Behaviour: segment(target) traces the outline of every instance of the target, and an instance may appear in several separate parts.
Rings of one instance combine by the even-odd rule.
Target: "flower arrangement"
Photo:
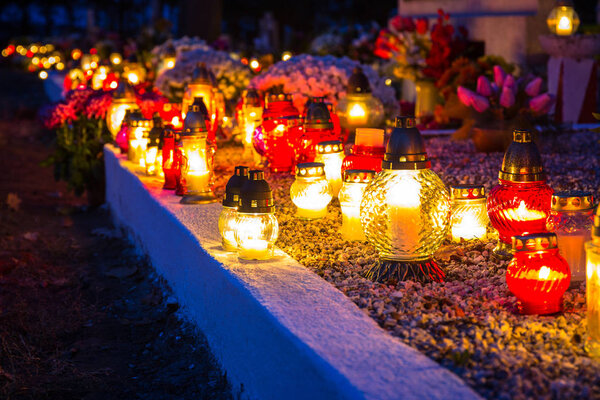
[[[381,30],[375,44],[375,55],[395,62],[394,74],[399,78],[438,80],[455,59],[463,53],[467,47],[468,32],[462,27],[456,28],[448,22],[450,16],[439,9],[437,22],[430,27],[427,19],[414,19],[410,17],[394,16],[388,23],[388,27]]]
[[[156,79],[156,85],[172,102],[179,102],[181,100],[185,86],[191,79],[193,70],[198,62],[204,62],[211,70],[215,75],[220,89],[228,101],[235,103],[249,83],[252,74],[249,68],[243,64],[238,60],[233,58],[229,53],[208,48],[197,48],[186,52],[185,47],[177,50],[177,55],[175,67],[161,72]]]
[[[111,141],[112,137],[106,125],[105,119],[107,111],[112,102],[111,92],[97,91],[87,88],[70,90],[65,96],[65,100],[48,107],[42,111],[42,119],[46,128],[56,130],[56,148],[54,152],[43,164],[47,166],[54,165],[56,179],[67,181],[69,188],[79,195],[88,192],[88,200],[91,205],[100,205],[103,201],[104,175],[104,167],[102,154],[104,144]]]
[[[374,56],[374,43],[380,29],[379,25],[375,21],[364,25],[358,24],[335,26],[329,29],[324,33],[314,38],[309,47],[309,52],[313,54],[323,56],[328,55],[332,55],[340,57],[345,56],[363,63],[371,64],[375,61]]]
[[[345,95],[347,82],[355,67],[361,66],[369,81],[374,95],[382,101],[386,110],[386,114],[391,116],[396,112],[397,104],[393,87],[385,86],[385,82],[371,67],[361,64],[346,57],[338,58],[330,55],[325,56],[299,55],[293,57],[286,61],[281,61],[275,64],[265,72],[251,79],[250,86],[264,92],[276,87],[282,87],[283,92],[292,94],[294,105],[303,113],[305,103],[309,97],[318,96],[323,96],[336,107],[340,98]]]

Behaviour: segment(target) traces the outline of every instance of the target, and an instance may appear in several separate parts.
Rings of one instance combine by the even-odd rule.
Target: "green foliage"
[[[89,119],[81,114],[76,120],[69,124],[65,123],[56,130],[56,149],[52,155],[41,164],[47,166],[54,165],[55,179],[66,181],[70,190],[74,191],[76,195],[81,196],[86,190],[93,191],[103,188],[104,182],[104,172],[103,145],[113,140],[104,120],[98,119]]]

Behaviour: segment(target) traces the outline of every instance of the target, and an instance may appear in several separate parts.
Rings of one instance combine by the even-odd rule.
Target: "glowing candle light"
[[[344,240],[351,241],[362,241],[366,240],[363,230],[360,218],[360,205],[363,195],[368,183],[373,179],[376,171],[368,170],[347,170],[344,174],[344,180],[339,194],[339,198],[342,214],[342,225],[340,231]]]
[[[237,228],[236,220],[238,215],[237,211],[239,206],[239,199],[242,187],[248,179],[248,167],[242,166],[236,166],[234,174],[227,183],[225,195],[222,202],[223,208],[218,221],[218,226],[222,239],[222,245],[225,251],[237,251],[237,243],[235,239],[235,232]]]
[[[372,95],[370,83],[360,67],[356,67],[349,79],[346,94],[338,103],[338,112],[341,126],[347,129],[353,130],[359,127],[376,127],[383,121],[384,113],[383,105],[380,100]]]
[[[385,152],[384,141],[384,130],[372,128],[357,128],[355,136],[355,142],[351,150],[351,154],[347,155],[344,159],[342,165],[342,172],[352,169],[356,169],[373,170],[377,172],[381,171],[381,164],[383,160]]]
[[[456,185],[451,187],[452,210],[451,213],[451,235],[453,241],[480,239],[486,238],[489,219],[487,215],[486,205],[485,188],[481,185]]]
[[[498,245],[494,250],[494,257],[508,260],[512,258],[512,249],[509,245],[512,237],[532,233],[546,232],[546,219],[550,212],[551,199],[553,191],[546,183],[546,178],[537,146],[532,141],[531,133],[527,131],[515,130],[513,134],[513,141],[505,153],[499,176],[499,184],[491,190],[487,200],[488,215],[492,225],[499,232],[499,240]]]
[[[561,36],[573,35],[578,29],[580,22],[579,16],[574,9],[572,1],[562,0],[557,2],[557,4],[551,11],[546,20],[548,27],[552,33]]]
[[[263,112],[262,107],[262,100],[260,95],[256,89],[251,88],[246,91],[243,101],[241,117],[245,134],[243,142],[244,150],[244,157],[251,157],[256,159],[256,152],[252,143],[254,131],[260,124],[262,120],[262,116]]]
[[[574,283],[584,281],[586,272],[585,242],[589,240],[591,236],[591,228],[593,220],[593,198],[591,192],[568,191],[556,193],[552,196],[552,209],[547,220],[547,229],[557,234],[558,242],[562,254],[568,262],[571,272],[571,282]]]
[[[586,243],[587,259],[587,266],[586,274],[587,278],[586,285],[587,311],[587,326],[586,349],[592,357],[600,358],[600,207],[598,207],[594,219],[592,230],[592,240]]]
[[[277,239],[279,229],[278,222],[274,214],[273,194],[268,184],[264,179],[264,171],[250,171],[248,181],[241,187],[239,200],[238,215],[235,222],[235,237],[237,244],[239,258],[245,260],[265,260],[273,257],[274,244]]]
[[[201,97],[207,110],[208,120],[206,124],[209,133],[208,140],[212,142],[215,141],[216,133],[218,126],[217,122],[220,117],[218,110],[214,87],[216,84],[216,79],[205,63],[198,63],[193,72],[191,81],[187,84],[182,101],[182,114],[184,119],[189,106],[193,103],[195,98]]]
[[[176,189],[176,177],[178,168],[177,155],[175,145],[175,132],[169,127],[163,128],[163,136],[160,142],[162,146],[161,150],[162,156],[161,155],[162,169],[164,177],[164,184],[163,189],[168,190]]]
[[[515,255],[507,267],[506,280],[509,289],[519,300],[519,311],[523,314],[552,314],[562,310],[562,297],[570,282],[570,271],[567,262],[559,253],[556,235],[552,233],[538,233],[513,237],[513,246]]]
[[[163,129],[162,119],[156,114],[153,118],[153,126],[148,135],[148,141],[145,152],[145,166],[147,175],[162,175],[162,155],[159,151],[160,147],[160,140],[163,135]]]
[[[317,151],[317,154],[315,158],[315,162],[320,162],[324,164],[324,167],[326,178],[332,190],[333,197],[337,197],[342,185],[342,177],[341,168],[344,157],[343,146],[340,140],[334,140],[332,141],[326,141],[318,143],[316,147]]]
[[[377,249],[380,259],[379,264],[370,269],[366,274],[370,279],[382,282],[415,279],[422,281],[443,281],[444,273],[432,259],[432,255],[439,247],[446,236],[450,217],[450,200],[448,192],[440,178],[430,168],[430,162],[425,151],[424,141],[415,125],[414,117],[399,117],[388,144],[381,170],[367,187],[361,203],[361,220],[366,237]]]
[[[290,189],[290,196],[297,209],[296,216],[303,219],[316,219],[324,217],[327,213],[327,206],[332,198],[331,189],[325,177],[324,163],[301,163],[296,166],[296,178]]]
[[[138,165],[143,168],[145,168],[145,154],[148,141],[148,135],[151,128],[152,121],[145,119],[140,112],[136,111],[130,114],[129,122],[128,141],[128,160]]]
[[[114,139],[115,138],[120,129],[127,110],[133,110],[137,109],[135,93],[130,85],[125,81],[119,81],[113,93],[112,103],[107,111],[106,118],[107,125]]]

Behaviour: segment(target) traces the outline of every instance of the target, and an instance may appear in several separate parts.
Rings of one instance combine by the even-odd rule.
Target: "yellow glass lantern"
[[[136,111],[130,114],[129,123],[129,132],[128,139],[129,143],[128,148],[128,160],[144,168],[145,168],[145,156],[147,145],[149,140],[148,135],[152,126],[152,121],[145,119],[140,112]]]
[[[180,137],[182,157],[181,166],[181,177],[184,194],[181,200],[181,204],[202,204],[211,203],[217,201],[216,197],[212,189],[214,148],[208,143],[208,133],[205,122],[205,116],[200,107],[199,102],[196,102],[189,107],[188,112],[184,121],[184,127]]]
[[[155,175],[162,176],[162,154],[160,140],[163,133],[163,125],[162,120],[157,114],[153,118],[153,126],[148,135],[148,141],[145,153],[145,162],[146,174],[151,176]]]
[[[349,241],[362,241],[366,240],[363,230],[360,218],[360,206],[363,195],[368,183],[373,179],[376,171],[368,170],[347,170],[344,174],[344,180],[339,194],[339,198],[342,214],[342,225],[340,231],[343,239]]]
[[[320,162],[324,164],[324,167],[326,178],[331,188],[333,197],[337,197],[342,185],[342,173],[341,175],[342,164],[345,155],[342,142],[338,140],[334,140],[330,141],[319,142],[316,147],[316,153],[315,162]]]
[[[579,26],[580,22],[579,16],[574,9],[572,1],[568,1],[562,0],[557,2],[557,4],[551,11],[546,20],[549,30],[553,33],[560,36],[567,36],[575,34]]]
[[[260,158],[253,145],[253,136],[255,129],[262,123],[262,114],[263,110],[260,95],[256,89],[250,88],[247,91],[243,101],[242,112],[244,136],[243,144],[244,148],[244,156],[249,157],[249,156],[258,161]]]
[[[597,207],[592,229],[592,240],[586,243],[587,260],[586,271],[586,275],[587,279],[586,284],[587,312],[587,328],[586,349],[592,357],[600,358],[600,206]]]
[[[184,119],[189,106],[193,103],[195,97],[202,97],[210,118],[213,121],[212,115],[216,113],[215,99],[213,89],[213,84],[211,79],[210,72],[205,63],[198,63],[193,72],[191,81],[187,84],[182,101],[182,114]]]
[[[110,58],[110,62],[115,66],[117,66],[121,64],[122,62],[122,58],[121,54],[114,52],[116,53],[111,53],[109,57]]]
[[[341,126],[349,130],[353,130],[359,127],[377,127],[382,123],[384,116],[384,110],[382,102],[377,98],[372,95],[370,83],[360,67],[356,67],[353,72],[348,83],[346,96],[340,99],[338,103],[337,110]]]
[[[323,163],[314,162],[312,163],[299,163],[296,167],[296,177],[290,189],[290,196],[292,201],[297,208],[296,217],[309,220],[323,218],[327,213],[327,206],[332,199],[332,195],[331,188],[325,177],[325,168]]]
[[[222,202],[223,208],[220,214],[218,222],[218,226],[222,239],[222,245],[225,251],[237,251],[237,243],[235,239],[235,232],[237,227],[236,220],[238,215],[237,211],[239,206],[239,199],[242,187],[248,179],[248,167],[242,166],[236,166],[234,174],[227,183],[226,188],[225,195]]]
[[[398,117],[388,143],[381,170],[366,188],[361,204],[361,220],[367,240],[379,251],[380,262],[367,272],[367,277],[378,282],[398,281],[412,279],[424,282],[443,280],[445,274],[433,260],[432,256],[446,238],[450,217],[450,199],[448,191],[442,181],[430,168],[431,163],[427,156],[423,139],[415,124],[415,117]]]
[[[455,185],[451,187],[451,198],[452,202],[451,209],[451,236],[453,241],[459,242],[462,240],[472,240],[477,239],[482,240],[487,237],[489,222],[489,218],[487,214],[485,188],[481,185]]]
[[[275,210],[272,192],[269,185],[264,179],[264,171],[255,170],[249,172],[249,177],[240,190],[238,213],[235,223],[236,229],[234,234],[237,244],[239,258],[245,260],[264,260],[272,258],[279,229],[277,218],[273,215]]]
[[[125,81],[121,80],[113,93],[113,99],[111,104],[107,111],[106,118],[108,128],[113,138],[114,139],[119,131],[127,110],[137,109],[135,93],[132,87]]]

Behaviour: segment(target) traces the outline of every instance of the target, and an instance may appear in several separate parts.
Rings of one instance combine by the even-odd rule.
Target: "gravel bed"
[[[327,217],[317,221],[307,222],[294,218],[295,208],[289,197],[289,189],[294,178],[290,176],[270,175],[269,179],[275,195],[280,232],[277,245],[291,256],[335,286],[392,335],[456,373],[485,398],[495,399],[558,398],[585,399],[600,398],[600,362],[587,357],[584,349],[585,327],[585,285],[569,289],[564,296],[564,313],[552,316],[523,316],[516,313],[516,299],[508,290],[505,280],[507,262],[498,262],[489,257],[496,241],[453,244],[447,240],[435,257],[447,273],[446,282],[423,284],[412,282],[401,282],[394,286],[374,283],[362,277],[363,272],[377,262],[377,253],[370,244],[343,241],[338,231],[341,225],[341,213],[337,199],[330,203]],[[600,136],[588,131],[547,138],[541,146],[544,163],[551,187],[556,191],[572,189],[592,191],[596,199],[600,198]],[[497,184],[497,176],[502,160],[502,154],[478,154],[470,142],[454,142],[447,138],[426,138],[426,144],[433,168],[447,185],[461,183],[483,183],[488,191]],[[218,175],[234,168],[225,165],[242,159],[231,148],[217,153],[217,193],[221,195],[226,178]]]

